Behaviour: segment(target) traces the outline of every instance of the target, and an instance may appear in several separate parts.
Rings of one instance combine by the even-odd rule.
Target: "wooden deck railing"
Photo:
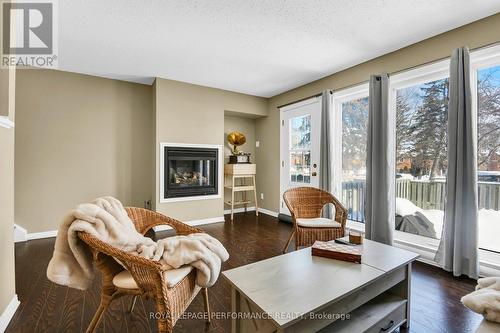
[[[445,198],[445,181],[429,181],[400,179],[396,181],[396,196],[402,198],[406,198],[422,209],[434,209],[443,210]],[[353,180],[342,183],[342,191],[341,200],[348,210],[348,218],[355,221],[364,222],[365,218],[364,213],[364,206],[366,194],[366,184],[364,180]],[[488,182],[478,182],[478,203],[479,209],[487,209],[500,210],[500,183]]]

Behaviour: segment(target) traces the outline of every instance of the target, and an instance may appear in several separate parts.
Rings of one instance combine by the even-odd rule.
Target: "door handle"
[[[312,171],[311,176],[317,176],[317,172],[315,171]],[[313,169],[314,170],[317,168],[317,164],[315,163],[312,165]]]

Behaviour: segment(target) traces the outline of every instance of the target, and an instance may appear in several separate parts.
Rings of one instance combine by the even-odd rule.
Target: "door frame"
[[[332,192],[340,201],[342,197],[342,149],[343,139],[342,104],[355,99],[367,97],[369,94],[369,83],[366,82],[361,84],[340,90],[333,93],[332,98],[333,113],[331,117],[332,138],[333,142],[332,145],[333,155],[332,162],[333,160],[332,173],[333,183]]]
[[[285,186],[283,174],[283,169],[285,165],[284,161],[285,155],[285,149],[284,144],[288,138],[289,133],[285,133],[284,128],[284,113],[310,104],[322,102],[322,95],[316,96],[279,108],[280,118],[280,157],[279,161],[280,179],[279,206],[278,212],[283,214],[283,209],[285,206],[283,199],[283,194],[285,190]],[[318,161],[319,168],[318,168],[317,172],[321,172],[321,166]],[[319,116],[320,127],[321,129],[321,113]]]

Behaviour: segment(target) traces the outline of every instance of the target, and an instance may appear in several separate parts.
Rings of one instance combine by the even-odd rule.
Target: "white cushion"
[[[324,228],[340,228],[341,224],[333,220],[325,218],[300,218],[296,220],[298,225],[302,227]]]
[[[168,270],[164,272],[168,287],[172,287],[179,282],[192,271],[193,267],[188,265],[184,265],[177,269]],[[128,270],[124,270],[116,275],[113,279],[113,283],[116,287],[126,289],[138,289],[138,285]]]

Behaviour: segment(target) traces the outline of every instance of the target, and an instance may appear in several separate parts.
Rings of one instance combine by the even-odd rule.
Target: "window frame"
[[[343,103],[362,98],[369,97],[369,84],[367,82],[334,92],[331,97],[332,98],[333,114],[330,120],[331,124],[330,124],[333,129],[333,137],[331,138],[334,142],[333,147],[333,155],[331,168],[333,177],[332,178],[333,183],[332,186],[333,192],[337,197],[341,198],[342,192],[342,161],[343,163],[342,152],[342,107]]]
[[[474,51],[470,52],[470,81],[472,100],[472,109],[479,118],[478,101],[478,73],[480,70],[492,67],[500,66],[500,45],[495,45]],[[500,254],[494,250],[490,250],[481,248],[478,248],[480,256],[493,265],[500,267]]]
[[[427,82],[433,81],[449,77],[450,57],[442,60],[397,73],[390,77],[389,100],[389,106],[395,111],[396,103],[396,90]],[[438,266],[434,259],[440,240],[394,230],[394,240],[395,246],[421,254],[420,260],[431,265]],[[470,75],[473,107],[477,114],[477,70],[500,65],[500,44],[470,52]],[[343,102],[361,97],[363,97],[355,92],[363,90],[359,87],[365,87],[368,92],[368,81],[358,86],[334,92],[333,96],[334,114],[332,118],[335,136],[334,141],[342,143],[342,127],[341,106]],[[480,276],[492,276],[500,274],[500,254],[478,248],[480,271]],[[334,145],[335,152],[333,167],[334,179],[342,175],[342,144]],[[347,220],[347,228],[365,233],[365,223]]]
[[[450,59],[445,59],[434,63],[421,66],[416,68],[401,72],[390,77],[389,90],[389,107],[393,112],[394,116],[396,113],[396,104],[397,90],[403,89],[417,85],[442,79],[449,78]],[[396,243],[407,246],[416,248],[428,252],[433,252],[437,251],[440,240],[413,234],[396,230],[394,230],[394,239]],[[426,259],[431,259],[430,257]]]

